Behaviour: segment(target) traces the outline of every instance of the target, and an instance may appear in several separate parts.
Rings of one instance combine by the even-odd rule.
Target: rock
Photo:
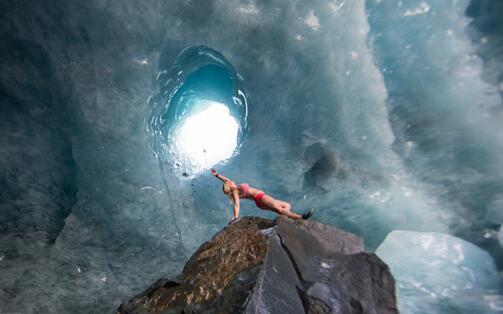
[[[273,221],[255,217],[245,217],[216,234],[211,240],[203,244],[189,260],[176,280],[160,279],[146,290],[118,308],[118,313],[233,313],[237,312],[248,313],[397,313],[394,280],[387,266],[374,254],[364,252],[362,240],[354,235],[314,221],[294,221],[281,217]]]

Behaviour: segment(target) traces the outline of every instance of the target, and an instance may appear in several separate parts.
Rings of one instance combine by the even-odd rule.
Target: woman
[[[224,182],[222,189],[223,189],[224,194],[228,195],[230,199],[234,202],[234,214],[229,223],[230,224],[237,220],[239,215],[240,203],[240,198],[249,199],[253,199],[258,208],[274,211],[278,214],[287,216],[294,219],[307,219],[312,216],[314,210],[310,209],[309,211],[302,215],[297,214],[291,211],[291,205],[287,202],[275,199],[258,189],[251,187],[246,183],[242,183],[236,186],[235,182],[224,176],[217,173],[215,169],[211,168],[212,175]]]

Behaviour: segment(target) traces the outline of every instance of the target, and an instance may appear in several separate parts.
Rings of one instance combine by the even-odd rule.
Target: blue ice
[[[501,246],[503,246],[503,224],[500,228],[498,236],[498,240]]]
[[[446,234],[397,230],[390,233],[376,251],[377,255],[381,257],[389,266],[396,280],[398,304],[401,313],[503,313],[503,297],[500,290],[498,273],[492,257],[485,251],[473,244],[462,239]]]

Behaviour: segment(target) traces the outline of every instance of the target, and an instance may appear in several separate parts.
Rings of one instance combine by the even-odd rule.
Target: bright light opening
[[[175,143],[177,151],[185,161],[184,164],[190,164],[193,172],[198,172],[207,169],[221,161],[231,157],[237,145],[237,139],[239,126],[235,119],[230,114],[228,107],[220,103],[204,100],[196,105],[207,108],[187,118],[179,128],[175,134]]]

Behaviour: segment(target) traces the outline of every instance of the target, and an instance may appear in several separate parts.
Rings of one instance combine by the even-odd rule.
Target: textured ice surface
[[[155,157],[146,128],[152,107],[147,99],[159,90],[159,71],[167,71],[184,48],[203,44],[220,52],[241,76],[248,103],[248,128],[239,156],[215,168],[238,182],[248,182],[274,196],[292,202],[294,210],[316,207],[315,219],[362,235],[368,248],[376,247],[392,229],[454,233],[490,251],[503,268],[502,250],[495,237],[484,238],[485,229],[498,230],[499,200],[503,185],[501,104],[498,68],[498,30],[485,22],[501,20],[501,14],[482,0],[472,1],[470,13],[482,34],[468,35],[470,20],[465,14],[469,1],[362,0],[348,1],[242,1],[238,0],[178,1],[20,1],[13,5],[7,1],[0,2],[0,243],[0,309],[5,312],[37,313],[42,312],[111,312],[127,296],[134,295],[158,277],[175,275],[193,250],[228,222],[231,209],[216,180],[206,172],[193,178],[169,175],[170,162]],[[257,210],[252,202],[242,202],[242,215],[271,215]]]
[[[388,107],[391,122],[396,139],[393,146],[403,159],[408,170],[433,190],[430,195],[455,214],[453,227],[462,230],[469,224],[481,226],[485,223],[485,214],[503,188],[503,161],[500,157],[503,152],[503,125],[500,120],[503,113],[498,87],[484,81],[481,76],[482,66],[481,59],[475,54],[477,46],[471,42],[467,31],[470,20],[463,16],[469,1],[367,1],[367,8],[371,30],[370,37],[374,51],[374,56],[383,74],[389,96]]]
[[[482,238],[485,228],[495,228],[496,208],[503,186],[503,127],[501,121],[503,110],[499,86],[488,82],[482,76],[482,59],[475,53],[480,49],[486,49],[488,38],[470,37],[470,20],[464,15],[470,1],[391,1],[367,1],[366,11],[369,17],[370,31],[369,36],[374,58],[384,78],[388,96],[387,107],[395,140],[392,147],[400,157],[408,173],[424,185],[427,194],[441,210],[443,219],[450,219],[450,231],[496,254],[500,268],[503,256],[494,240]],[[497,42],[497,23],[485,25],[485,30],[492,29],[490,40]],[[470,6],[472,13],[488,5],[486,1],[473,1]],[[501,6],[493,1],[492,12],[501,12]],[[492,21],[491,15],[475,21],[477,26],[484,21]],[[484,60],[494,60],[494,55],[486,54]]]
[[[488,203],[487,212],[487,220],[496,224],[503,224],[503,194],[496,194],[489,204]]]
[[[401,313],[498,313],[503,312],[503,295],[499,294],[500,290],[498,273],[493,260],[487,252],[468,242],[453,236],[437,233],[425,233],[409,231],[392,231],[377,249],[376,254],[386,262],[395,278],[397,285],[398,306]]]

